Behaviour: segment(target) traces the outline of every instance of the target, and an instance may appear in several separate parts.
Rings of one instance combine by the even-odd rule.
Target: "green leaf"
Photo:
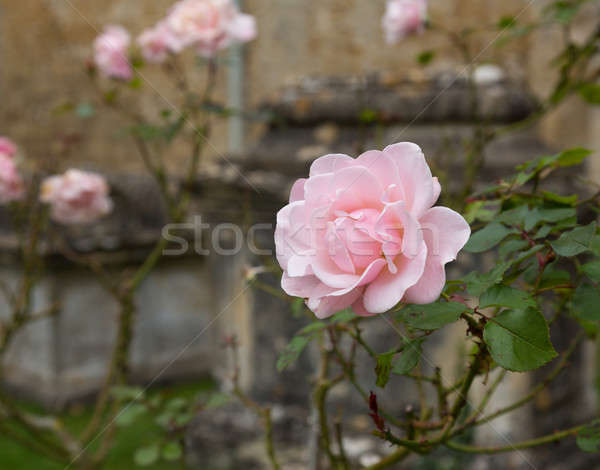
[[[384,388],[389,380],[390,375],[392,367],[392,362],[395,352],[396,351],[389,351],[391,352],[384,353],[377,356],[377,363],[375,368],[375,372],[377,376],[376,385],[379,387]]]
[[[128,426],[134,423],[139,417],[147,412],[147,408],[146,405],[139,403],[131,403],[122,410],[117,416],[115,421],[117,425],[123,427]]]
[[[589,250],[596,231],[596,223],[594,222],[586,226],[578,227],[568,232],[563,233],[559,238],[559,239],[551,243],[551,246],[558,255],[566,257],[570,257],[575,256]]]
[[[179,411],[188,407],[188,399],[187,399],[183,397],[175,397],[170,400],[166,403],[165,408],[168,410],[175,411]]]
[[[501,284],[493,286],[482,294],[479,301],[481,308],[494,307],[505,307],[519,309],[519,308],[536,307],[536,303],[532,296],[526,292]]]
[[[574,166],[579,164],[583,162],[586,158],[592,154],[591,150],[584,148],[575,148],[564,151],[558,155],[557,161],[557,165],[563,167]]]
[[[580,86],[578,90],[582,98],[589,103],[595,105],[600,105],[600,85],[592,83],[587,83]]]
[[[417,57],[417,61],[419,65],[424,66],[425,66],[432,62],[435,57],[435,51],[429,50],[420,53]]]
[[[404,348],[399,357],[393,364],[392,373],[399,375],[403,375],[407,374],[414,369],[417,365],[421,356],[421,346],[422,340],[417,340],[415,341],[410,341],[406,343]]]
[[[312,338],[308,336],[301,335],[293,337],[289,344],[285,348],[279,357],[277,363],[277,370],[280,372],[284,370],[295,362],[306,347],[310,342]]]
[[[587,426],[578,433],[576,441],[578,446],[582,451],[591,453],[595,453],[600,452],[600,421],[595,421]]]
[[[591,280],[597,283],[600,283],[600,260],[597,259],[587,263],[582,266],[582,270]]]
[[[499,209],[499,202],[495,201],[475,201],[467,205],[464,215],[465,218],[469,224],[472,224],[474,221],[479,220],[483,222],[491,222],[496,215]]]
[[[513,240],[509,240],[502,244],[499,248],[499,253],[500,257],[505,258],[509,255],[517,251],[521,251],[529,246],[529,243],[525,240],[515,239]]]
[[[148,466],[153,464],[157,462],[159,457],[160,451],[158,444],[153,444],[146,447],[140,448],[135,452],[134,457],[134,461],[136,465],[143,466]]]
[[[517,233],[514,229],[509,229],[502,224],[495,222],[486,226],[486,227],[472,235],[470,239],[464,248],[465,251],[473,253],[477,253],[486,251],[494,247],[510,234]]]
[[[175,441],[167,442],[163,447],[162,452],[162,456],[164,460],[171,461],[175,461],[180,460],[183,454],[183,450],[180,443]]]
[[[463,279],[466,284],[468,292],[478,298],[481,294],[492,286],[501,282],[505,273],[512,264],[512,262],[504,262],[496,265],[493,269],[486,273],[481,274],[475,271],[470,273],[466,276]]]
[[[377,112],[371,109],[364,109],[360,112],[359,117],[359,121],[363,124],[371,124],[377,121],[378,117],[378,116]]]
[[[423,330],[434,330],[442,327],[448,324],[455,322],[459,319],[461,314],[469,310],[464,304],[456,302],[439,302],[422,305],[408,305],[399,312],[400,319],[405,322],[411,327]]]
[[[576,204],[578,199],[578,195],[563,196],[547,191],[542,191],[542,194],[545,200],[563,205],[567,205],[572,206]]]
[[[572,208],[546,209],[541,208],[536,208],[531,211],[528,217],[525,221],[524,228],[527,231],[531,231],[539,222],[546,222],[553,223],[576,216],[576,210]]]
[[[548,325],[539,311],[530,308],[522,310],[508,310],[489,320],[484,329],[484,339],[494,360],[501,366],[508,370],[521,372],[536,369],[554,358],[557,354],[550,341]]]
[[[144,389],[140,387],[132,386],[123,386],[113,386],[110,391],[111,394],[115,399],[125,401],[130,401],[144,399],[145,395]]]
[[[212,394],[209,398],[205,404],[205,408],[217,408],[223,406],[228,403],[232,401],[232,397],[230,394],[222,392],[218,392]]]
[[[516,19],[512,16],[504,16],[498,21],[497,25],[498,29],[506,29],[514,27],[516,24]]]
[[[592,285],[586,284],[581,284],[576,289],[572,299],[571,306],[574,315],[579,318],[589,321],[595,321],[600,320],[600,290]]]

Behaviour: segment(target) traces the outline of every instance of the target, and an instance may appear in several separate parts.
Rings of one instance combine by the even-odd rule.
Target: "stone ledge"
[[[361,117],[367,109],[379,123],[409,123],[472,122],[476,119],[484,119],[493,123],[504,123],[517,121],[527,117],[537,109],[536,103],[524,85],[502,78],[490,81],[482,81],[477,85],[480,95],[480,107],[475,113],[470,104],[470,88],[468,82],[458,72],[446,72],[429,79],[417,80],[398,80],[377,75],[358,77],[305,77],[296,84],[289,86],[264,105],[264,109],[273,115],[273,125],[294,125],[303,126],[330,121],[340,124],[358,124],[365,121]]]

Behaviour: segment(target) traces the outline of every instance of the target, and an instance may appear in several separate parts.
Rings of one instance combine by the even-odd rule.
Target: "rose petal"
[[[425,269],[423,275],[416,284],[407,290],[405,298],[407,302],[419,304],[431,303],[438,299],[445,285],[446,278],[444,265],[455,259],[457,254],[467,242],[470,236],[470,227],[461,215],[445,207],[435,207],[428,210],[421,219],[424,240],[428,247],[428,254]]]
[[[407,258],[403,256],[399,256],[395,261],[397,271],[394,275],[388,270],[382,271],[378,277],[370,284],[366,287],[363,301],[365,309],[371,313],[383,313],[395,306],[402,298],[408,288],[416,284],[423,273],[427,255],[427,247],[423,241],[420,253],[412,259]]]
[[[408,210],[418,219],[425,211],[431,207],[434,194],[434,184],[432,175],[429,167],[419,146],[415,144],[407,142],[403,142],[386,147],[383,152],[395,162],[398,168],[399,180],[402,186]]]
[[[331,173],[355,164],[355,160],[349,156],[344,154],[329,154],[318,158],[311,164],[309,176],[311,177],[322,174]]]
[[[307,305],[315,314],[320,320],[331,316],[336,313],[349,307],[359,298],[360,298],[363,292],[363,288],[357,288],[342,296],[329,296],[318,298],[309,298]]]
[[[289,202],[294,202],[305,199],[304,194],[304,189],[307,179],[301,178],[296,181],[291,188]]]

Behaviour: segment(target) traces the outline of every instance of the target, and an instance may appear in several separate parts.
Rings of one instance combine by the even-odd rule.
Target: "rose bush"
[[[275,237],[277,258],[283,270],[282,287],[289,295],[306,298],[308,307],[321,319],[351,306],[359,316],[386,312],[401,301],[421,304],[433,302],[438,298],[445,284],[445,264],[453,260],[470,237],[470,227],[462,216],[446,207],[434,207],[441,190],[439,182],[432,174],[420,148],[414,144],[405,142],[389,146],[382,151],[367,151],[355,159],[343,154],[324,155],[313,162],[308,179],[299,179],[291,189],[290,203],[278,212]]]
[[[89,223],[109,213],[112,209],[112,202],[108,195],[110,189],[103,177],[97,174],[74,169],[70,169],[62,175],[55,175],[45,179],[41,187],[41,201],[49,204],[51,208],[51,217],[57,222],[66,224]]]

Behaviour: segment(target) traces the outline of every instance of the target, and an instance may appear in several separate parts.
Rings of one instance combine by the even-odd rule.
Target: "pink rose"
[[[3,154],[12,157],[16,154],[17,150],[17,147],[15,143],[11,140],[9,138],[0,136],[0,154]]]
[[[174,45],[177,52],[189,46],[194,46],[200,54],[207,56],[214,56],[219,50],[229,46],[232,42],[246,42],[252,40],[256,35],[256,28],[254,18],[250,15],[242,14],[231,0],[181,0],[174,5],[165,21],[175,40]]]
[[[173,52],[176,47],[176,40],[165,22],[160,22],[154,27],[146,30],[138,37],[137,42],[141,49],[142,55],[148,62],[157,63],[163,62],[168,56],[170,52]]]
[[[117,25],[112,25],[106,27],[103,33],[96,38],[94,44],[94,61],[98,69],[107,77],[124,80],[128,80],[132,78],[133,74],[133,69],[128,58],[129,47],[131,42],[130,36],[126,29]]]
[[[421,150],[417,145],[405,142],[389,146],[382,151],[368,151],[355,159],[343,154],[326,155],[313,162],[308,179],[299,179],[291,189],[290,203],[278,212],[275,236],[277,258],[284,271],[282,279],[283,290],[290,295],[306,298],[308,307],[321,319],[351,306],[358,315],[369,315],[386,312],[401,301],[421,304],[433,302],[438,298],[445,284],[445,264],[453,260],[470,237],[470,227],[462,216],[446,207],[433,207],[441,191],[440,183],[432,175]]]
[[[50,204],[51,210],[51,217],[57,222],[66,224],[89,223],[109,213],[113,207],[112,202],[108,195],[109,188],[104,178],[97,174],[74,169],[70,169],[62,175],[57,175],[46,178],[42,184],[40,197],[43,202]]]
[[[427,18],[427,0],[388,0],[385,13],[382,22],[388,44],[395,44],[408,35],[422,32]]]
[[[15,161],[12,156],[7,153],[0,152],[0,203],[5,204],[14,201],[21,200],[25,194],[25,190],[23,181],[18,171]]]

